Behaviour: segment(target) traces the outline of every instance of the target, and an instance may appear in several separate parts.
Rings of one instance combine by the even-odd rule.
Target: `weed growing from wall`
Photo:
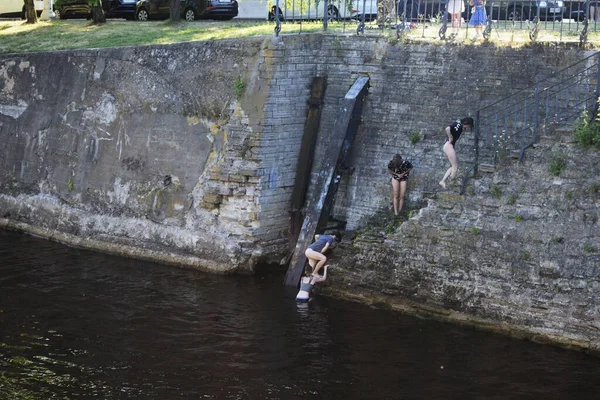
[[[414,145],[420,141],[421,140],[420,135],[418,131],[412,131],[409,136],[410,143],[413,145]]]
[[[515,215],[515,221],[517,222],[521,222],[522,220],[522,216],[520,214],[516,214],[518,215]]]
[[[491,192],[492,196],[498,199],[502,196],[502,190],[497,186],[493,186],[491,190]]]
[[[334,36],[332,42],[332,46],[337,57],[341,57],[342,55],[342,48],[340,40],[338,36]]]
[[[512,195],[508,198],[507,203],[510,205],[515,205],[517,200],[517,196],[513,194],[514,195]]]
[[[596,183],[594,183],[590,186],[589,191],[589,193],[593,196],[597,195],[600,191],[600,184]]]
[[[553,238],[554,245],[555,244],[560,244],[564,242],[564,238],[562,237],[557,237]]]
[[[237,99],[241,99],[244,93],[246,86],[241,76],[240,76],[235,80],[234,84],[234,88],[236,96]]]
[[[551,174],[555,176],[559,176],[566,166],[566,162],[562,156],[554,156],[554,157],[550,159],[548,170]]]
[[[395,36],[390,35],[387,40],[389,45],[392,46],[393,46],[397,45],[400,41],[400,40],[397,36],[393,35]]]
[[[597,251],[596,248],[587,244],[585,244],[584,247],[584,251],[587,253],[595,253]]]
[[[67,187],[68,191],[73,191],[74,187],[72,179],[72,177],[69,177],[67,184]]]
[[[580,147],[595,147],[596,149],[600,149],[600,116],[597,115],[591,122],[588,112],[584,111],[579,119],[574,131],[574,140]]]
[[[572,191],[567,191],[565,195],[565,197],[567,200],[571,200],[572,198]]]
[[[502,162],[507,160],[510,154],[510,150],[509,145],[510,136],[505,130],[501,130],[503,131],[498,135],[493,136],[496,141],[497,148],[496,149],[496,155],[498,162]]]
[[[530,252],[524,251],[522,253],[522,257],[523,261],[527,261],[526,262],[530,260],[531,258],[530,254],[528,253]]]
[[[477,235],[476,236],[481,234],[481,230],[475,227],[470,227],[469,230],[473,235]]]

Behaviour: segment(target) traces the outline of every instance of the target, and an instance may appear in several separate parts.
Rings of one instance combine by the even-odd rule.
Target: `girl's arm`
[[[327,273],[329,265],[326,265],[323,267],[324,271],[323,276],[320,276],[316,275],[313,280],[314,284],[325,281],[327,278]]]
[[[445,130],[445,132],[450,142],[452,142],[453,136],[452,138],[450,127],[449,125]]]
[[[397,177],[400,178],[409,173],[410,172],[412,168],[410,169],[409,169],[406,171],[400,174],[397,174]]]
[[[328,241],[322,250],[321,253],[323,254],[329,249],[330,245],[330,244]]]

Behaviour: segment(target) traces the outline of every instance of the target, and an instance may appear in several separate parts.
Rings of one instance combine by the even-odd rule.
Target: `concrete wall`
[[[261,98],[265,86],[243,88],[249,74],[258,70],[262,39],[243,42],[202,43],[147,47],[3,56],[0,62],[0,96],[1,188],[0,207],[4,224],[77,245],[219,271],[249,268],[254,249],[250,244],[258,241],[252,221],[259,203],[256,195],[258,162],[241,160],[249,148],[246,142],[259,134],[262,105],[256,110],[251,103],[244,108],[242,99],[244,92],[251,100],[256,90]]]
[[[279,38],[256,38],[145,47],[0,56],[0,224],[81,246],[220,272],[251,271],[259,261],[278,261],[287,254],[291,195],[313,76],[326,76],[327,86],[319,135],[323,137],[331,130],[343,96],[358,76],[368,75],[371,86],[350,160],[355,174],[344,178],[333,211],[360,235],[337,253],[339,269],[346,272],[331,288],[347,294],[381,295],[394,304],[413,302],[443,313],[455,312],[559,339],[567,323],[579,328],[567,332],[570,342],[597,348],[598,306],[598,252],[585,250],[598,247],[598,194],[576,203],[560,202],[563,186],[545,174],[541,154],[535,178],[525,181],[522,172],[487,178],[500,181],[504,192],[516,196],[513,205],[527,211],[516,211],[489,195],[492,183],[472,181],[468,196],[432,194],[446,167],[441,131],[452,119],[473,114],[476,110],[588,55],[586,51],[541,45],[518,49],[471,46],[388,43],[385,38],[296,35]],[[397,151],[410,160],[415,168],[408,185],[407,205],[415,214],[407,223],[391,219],[391,191],[385,166]],[[597,153],[587,154],[586,175],[569,177],[568,187],[591,190],[598,173]],[[463,163],[469,159],[472,137],[466,134],[457,149]],[[535,217],[513,227],[506,221],[517,212]],[[325,149],[317,143],[313,174],[318,173]],[[570,157],[580,157],[571,146],[560,150]],[[412,145],[408,137],[416,131],[421,140]],[[539,283],[534,290],[524,284],[530,278]],[[547,235],[548,223],[562,229]],[[532,305],[525,314],[519,307],[526,301]],[[551,242],[560,241],[560,246],[548,251]],[[554,200],[540,203],[552,191]],[[511,193],[523,185],[527,191]]]

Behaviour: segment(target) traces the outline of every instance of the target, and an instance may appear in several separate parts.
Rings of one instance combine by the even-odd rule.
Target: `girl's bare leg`
[[[313,266],[313,274],[317,274],[319,270],[325,263],[327,259],[325,255],[309,248],[305,251],[305,255],[308,259],[309,265]]]
[[[399,201],[398,211],[401,211],[403,207],[404,200],[407,183],[407,181],[400,181],[399,183],[400,188]],[[397,215],[398,215],[397,211],[396,214]]]
[[[399,209],[401,209],[399,197],[400,185],[401,182],[393,178],[392,177],[393,198],[393,202],[394,214],[398,216]]]
[[[446,172],[443,178],[439,183],[443,188],[446,188],[446,180],[449,178],[454,179],[458,169],[458,162],[456,154],[454,148],[450,142],[446,142],[443,148],[443,150],[447,157],[450,162],[451,166]]]
[[[327,259],[323,254],[323,259],[319,261],[314,269],[313,274],[316,275],[317,275],[319,271],[325,264],[327,260]]]

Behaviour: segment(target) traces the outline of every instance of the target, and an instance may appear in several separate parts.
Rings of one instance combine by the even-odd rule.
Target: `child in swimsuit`
[[[327,278],[327,273],[329,265],[323,266],[324,272],[323,276],[313,274],[313,268],[308,264],[305,269],[305,276],[301,278],[300,289],[296,297],[296,301],[310,301],[311,293],[313,289],[315,284],[325,281]]]
[[[396,154],[388,165],[388,172],[392,175],[393,201],[394,214],[397,215],[403,209],[404,200],[408,178],[413,166],[409,161],[402,158],[400,154]]]

